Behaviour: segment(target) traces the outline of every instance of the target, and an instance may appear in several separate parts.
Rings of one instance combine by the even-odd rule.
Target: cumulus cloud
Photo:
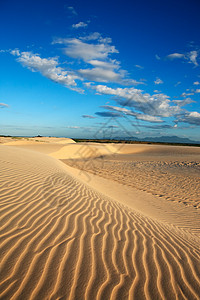
[[[0,103],[0,108],[8,108],[9,106],[9,105],[4,103]]]
[[[196,81],[192,84],[195,85],[200,85],[200,82],[198,81]]]
[[[92,89],[96,90],[97,93],[107,95],[112,95],[117,96],[128,99],[128,100],[132,98],[132,96],[138,94],[142,92],[142,90],[134,88],[116,88],[116,89],[108,87],[109,86],[103,85],[92,85],[88,83],[88,87],[89,85]]]
[[[71,25],[73,26],[71,27],[77,29],[80,28],[84,28],[88,26],[88,24],[84,22],[80,22],[76,24]]]
[[[161,84],[163,84],[163,81],[159,78],[157,78],[154,82],[156,85]]]
[[[196,89],[195,92],[196,93],[200,93],[200,89]]]
[[[82,37],[80,37],[81,40],[90,41],[98,40],[102,39],[101,36],[102,35],[98,32],[94,32],[86,36]],[[112,41],[109,37],[109,41],[112,42]]]
[[[85,78],[89,80],[100,82],[119,82],[123,79],[122,78],[121,74],[117,73],[114,71],[109,69],[99,68],[94,68],[90,69],[82,69],[78,70],[79,74],[83,76]]]
[[[188,104],[192,104],[190,103],[196,102],[190,98],[187,98],[183,100],[173,100],[173,102],[177,104],[177,105],[181,107],[187,105]]]
[[[186,113],[180,116],[177,120],[179,122],[183,122],[188,123],[194,125],[200,126],[200,113],[196,112],[186,112]]]
[[[19,49],[13,49],[15,50],[11,50],[10,53],[15,56],[20,56],[20,52]]]
[[[75,74],[75,73],[67,71],[60,67],[59,68],[59,63],[57,58],[56,57],[50,58],[42,58],[38,55],[40,54],[35,54],[31,52],[20,52],[15,50],[10,52],[13,55],[17,56],[16,60],[29,69],[33,72],[40,72],[42,75],[55,82],[61,84],[79,92],[83,91],[77,87],[77,82],[76,84],[75,79],[80,79],[80,77]]]
[[[84,79],[92,81],[101,82],[113,82],[122,84],[126,85],[130,85],[145,84],[139,81],[127,78],[128,72],[120,68],[120,62],[115,59],[111,59],[111,55],[119,53],[115,46],[111,45],[112,40],[107,37],[103,38],[97,31],[87,36],[76,38],[58,38],[53,41],[53,44],[62,44],[66,47],[63,50],[66,55],[70,57],[78,60],[82,60],[90,66],[77,70],[79,75]]]
[[[112,60],[110,59],[109,61],[93,60],[88,61],[88,63],[94,66],[95,67],[99,67],[105,69],[119,69],[120,67],[120,63],[116,60]]]
[[[57,39],[52,43],[64,44],[67,46],[64,50],[65,54],[72,58],[81,59],[88,63],[89,60],[98,59],[103,59],[103,60],[107,58],[109,54],[114,53],[118,53],[118,50],[113,46],[107,43],[99,42],[97,44],[84,42],[80,39],[74,38],[71,38],[67,39]]]
[[[87,118],[92,119],[97,118],[91,115],[82,115],[83,118]]]
[[[98,94],[111,95],[116,96],[115,101],[123,107],[121,107],[106,105],[102,107],[106,109],[110,110],[122,115],[129,115],[134,117],[138,120],[141,120],[154,123],[159,123],[163,122],[162,117],[176,117],[176,123],[180,122],[184,122],[195,125],[200,125],[200,113],[196,112],[189,112],[182,108],[184,106],[195,101],[189,98],[182,100],[175,100],[171,101],[167,95],[161,94],[157,94],[151,95],[143,92],[143,91],[133,88],[118,88],[114,89],[103,85],[90,85],[90,87],[96,90]],[[133,108],[135,110],[133,111],[125,107]],[[108,116],[112,115],[106,114]]]
[[[102,107],[109,110],[114,111],[120,112],[126,115],[132,116],[136,118],[137,120],[141,120],[154,123],[159,123],[163,122],[159,117],[151,116],[147,114],[143,114],[132,111],[127,109],[123,107],[118,107],[114,106],[104,105],[105,106],[100,106]]]
[[[111,95],[116,96],[116,101],[124,107],[133,107],[137,110],[141,111],[142,113],[160,117],[168,117],[180,111],[180,107],[176,105],[171,106],[173,104],[170,100],[168,96],[163,94],[157,94],[151,95],[147,93],[143,93],[141,90],[134,88],[118,88],[114,89],[103,85],[98,85],[96,86],[90,85],[91,88],[96,90],[97,94]]]
[[[161,123],[164,121],[162,120],[158,117],[153,116],[145,114],[141,114],[137,113],[136,115],[135,113],[135,118],[139,120],[141,120],[153,123]]]

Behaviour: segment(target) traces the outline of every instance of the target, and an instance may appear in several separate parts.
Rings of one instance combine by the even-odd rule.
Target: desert
[[[0,239],[1,250],[0,299],[200,299],[200,147],[153,145],[128,145],[88,143],[75,143],[72,139],[50,138],[24,138],[14,139],[1,137],[0,142],[0,162],[1,166],[0,179],[1,230]]]

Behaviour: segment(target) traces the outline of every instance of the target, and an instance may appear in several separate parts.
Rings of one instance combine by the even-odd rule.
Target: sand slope
[[[174,156],[167,160],[166,156],[153,158],[153,156],[149,155],[145,157],[136,156],[136,161],[111,159],[107,157],[90,160],[62,160],[68,165],[78,168],[83,171],[87,171],[93,174],[96,174],[105,178],[116,181],[125,185],[133,187],[138,189],[166,199],[168,201],[173,201],[182,203],[186,206],[191,206],[200,209],[200,155],[198,159],[192,155],[189,160],[182,156],[178,158]]]
[[[62,163],[41,153],[8,146],[0,146],[0,187],[1,227],[0,242],[1,246],[0,257],[0,299],[151,299],[199,299],[200,291],[200,254],[199,245],[192,240],[181,235],[178,228],[174,226],[168,226],[132,209],[97,191],[70,174]]]

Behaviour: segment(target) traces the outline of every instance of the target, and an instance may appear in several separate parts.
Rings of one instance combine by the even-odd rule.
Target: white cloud
[[[138,114],[134,117],[136,117],[136,119],[145,121],[153,123],[159,123],[163,122],[160,118],[153,116],[142,114]]]
[[[111,95],[116,96],[116,101],[124,107],[133,107],[137,110],[141,111],[144,114],[157,117],[169,117],[181,112],[180,106],[174,105],[167,95],[163,94],[157,94],[151,95],[147,93],[143,93],[142,90],[137,89],[133,88],[118,88],[114,89],[103,85],[97,85],[95,86],[90,84],[89,86],[93,89],[96,90],[97,94]]]
[[[125,78],[125,74],[124,70],[120,70],[116,72],[117,71],[107,68],[102,68],[98,67],[100,68],[85,69],[81,69],[77,71],[82,78],[92,81],[99,82],[113,82],[125,85],[134,85],[143,84],[143,82],[139,82],[135,80],[131,79]],[[84,84],[87,86],[87,83]]]
[[[197,81],[192,84],[194,85],[200,85],[200,82],[198,81]]]
[[[88,63],[95,67],[91,69],[82,69],[78,70],[79,74],[83,77],[88,80],[100,82],[121,82],[125,79],[123,79],[125,72],[123,74],[123,70],[119,70],[120,66],[118,61],[109,59],[110,60],[104,61],[95,59],[93,60],[89,60]]]
[[[196,89],[195,92],[196,93],[200,93],[200,89]]]
[[[9,105],[4,103],[0,103],[0,108],[8,108],[9,106]]]
[[[78,22],[80,23],[74,24],[73,23],[72,28],[78,29],[79,28],[84,28],[88,26],[88,24],[83,22]]]
[[[88,36],[77,38],[68,39],[64,39],[60,38],[53,41],[53,44],[65,44],[64,53],[68,56],[74,58],[78,60],[82,60],[88,64],[93,66],[93,68],[82,68],[76,71],[82,78],[87,80],[99,82],[112,82],[119,83],[125,85],[130,85],[145,84],[139,81],[127,78],[128,72],[120,68],[120,62],[115,59],[111,59],[110,57],[112,54],[119,53],[115,46],[111,45],[112,40],[109,38],[104,38],[97,32],[93,33]]]
[[[194,95],[194,92],[187,92],[189,93],[184,92],[179,96],[184,97],[190,96]]]
[[[95,33],[92,33],[86,36],[82,37],[79,38],[82,40],[89,41],[93,40],[97,40],[101,39],[101,34],[97,32],[93,32]],[[111,43],[111,38],[110,41]]]
[[[102,105],[104,106],[100,106],[100,107],[113,111],[121,112],[125,114],[128,114],[130,111],[131,113],[131,111],[123,107],[119,107],[107,105]]]
[[[146,114],[143,114],[132,111],[127,109],[123,107],[119,107],[106,105],[104,106],[100,106],[106,109],[115,111],[120,112],[126,115],[129,115],[134,117],[138,120],[141,120],[154,123],[159,123],[163,122],[160,118]]]
[[[100,68],[94,68],[92,69],[80,69],[78,72],[85,78],[89,80],[100,82],[119,82],[121,79],[121,77],[119,73],[116,73],[112,70]]]
[[[21,54],[18,50],[17,53],[14,49],[14,53],[12,50],[11,54],[18,56],[17,61],[21,63],[24,67],[26,67],[32,71],[33,72],[40,72],[42,75],[55,82],[66,86],[71,89],[79,92],[83,92],[81,89],[77,88],[77,84],[74,79],[81,79],[77,75],[72,72],[67,71],[60,67],[59,68],[59,63],[57,58],[41,58],[38,54],[34,54],[31,52],[21,52]]]
[[[181,107],[193,102],[190,98],[182,100],[175,100],[171,101],[167,95],[161,94],[156,94],[152,95],[145,93],[141,90],[133,88],[118,88],[114,89],[103,85],[99,85],[95,86],[90,84],[87,86],[97,91],[98,94],[111,95],[116,96],[116,102],[120,104],[121,107],[105,105],[104,108],[115,111],[122,114],[134,116],[137,119],[150,122],[162,123],[162,117],[176,117],[177,119],[175,120],[176,124],[179,122],[184,122],[196,125],[200,125],[200,113],[196,112],[189,112]],[[135,111],[125,108],[127,107],[133,107]]]
[[[172,59],[170,60],[179,59],[184,59],[188,61],[188,63],[192,63],[196,66],[198,66],[197,58],[198,56],[198,51],[194,50],[189,52],[188,52],[184,54],[180,53],[173,53],[167,56],[167,58]]]
[[[196,51],[190,51],[188,54],[189,61],[195,65],[196,66],[198,66],[197,60],[198,52]]]
[[[88,63],[96,67],[98,67],[106,69],[119,69],[120,65],[120,63],[116,60],[111,60],[111,59],[108,61],[92,60],[88,61]]]
[[[169,55],[168,54],[167,58],[172,59],[178,59],[183,58],[186,56],[184,54],[178,53],[174,53]]]
[[[123,98],[130,99],[135,95],[138,93],[142,92],[143,91],[138,89],[132,88],[118,88],[114,89],[104,85],[100,85],[94,86],[90,84],[90,86],[91,88],[96,90],[99,94],[111,95],[118,96]]]
[[[189,104],[196,102],[190,98],[187,98],[183,100],[173,100],[173,102],[177,104],[177,105],[181,107],[186,105]]]
[[[116,53],[118,53],[118,51],[115,47],[110,45],[106,43],[96,43],[98,44],[82,42],[84,41],[81,40],[76,38],[73,38],[69,39],[58,39],[53,41],[54,45],[55,43],[64,44],[67,46],[64,50],[65,54],[72,58],[81,59],[85,61],[86,62],[97,59],[104,60],[108,58],[109,54]]]
[[[154,82],[156,85],[161,84],[163,84],[163,81],[159,78],[157,78]]]
[[[15,50],[11,50],[10,53],[15,56],[20,56],[20,52],[19,49],[13,49]]]
[[[200,124],[200,113],[196,112],[187,112],[184,114],[180,116],[182,117],[179,117],[177,121],[179,122],[183,122],[188,123],[190,124],[199,126]]]

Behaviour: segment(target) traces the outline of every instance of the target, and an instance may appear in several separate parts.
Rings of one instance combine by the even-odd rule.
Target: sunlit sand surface
[[[200,148],[145,145],[123,145],[76,144],[73,140],[52,138],[15,140],[1,138],[0,153],[0,221],[1,226],[0,243],[1,247],[0,254],[0,299],[152,299],[200,299]]]

